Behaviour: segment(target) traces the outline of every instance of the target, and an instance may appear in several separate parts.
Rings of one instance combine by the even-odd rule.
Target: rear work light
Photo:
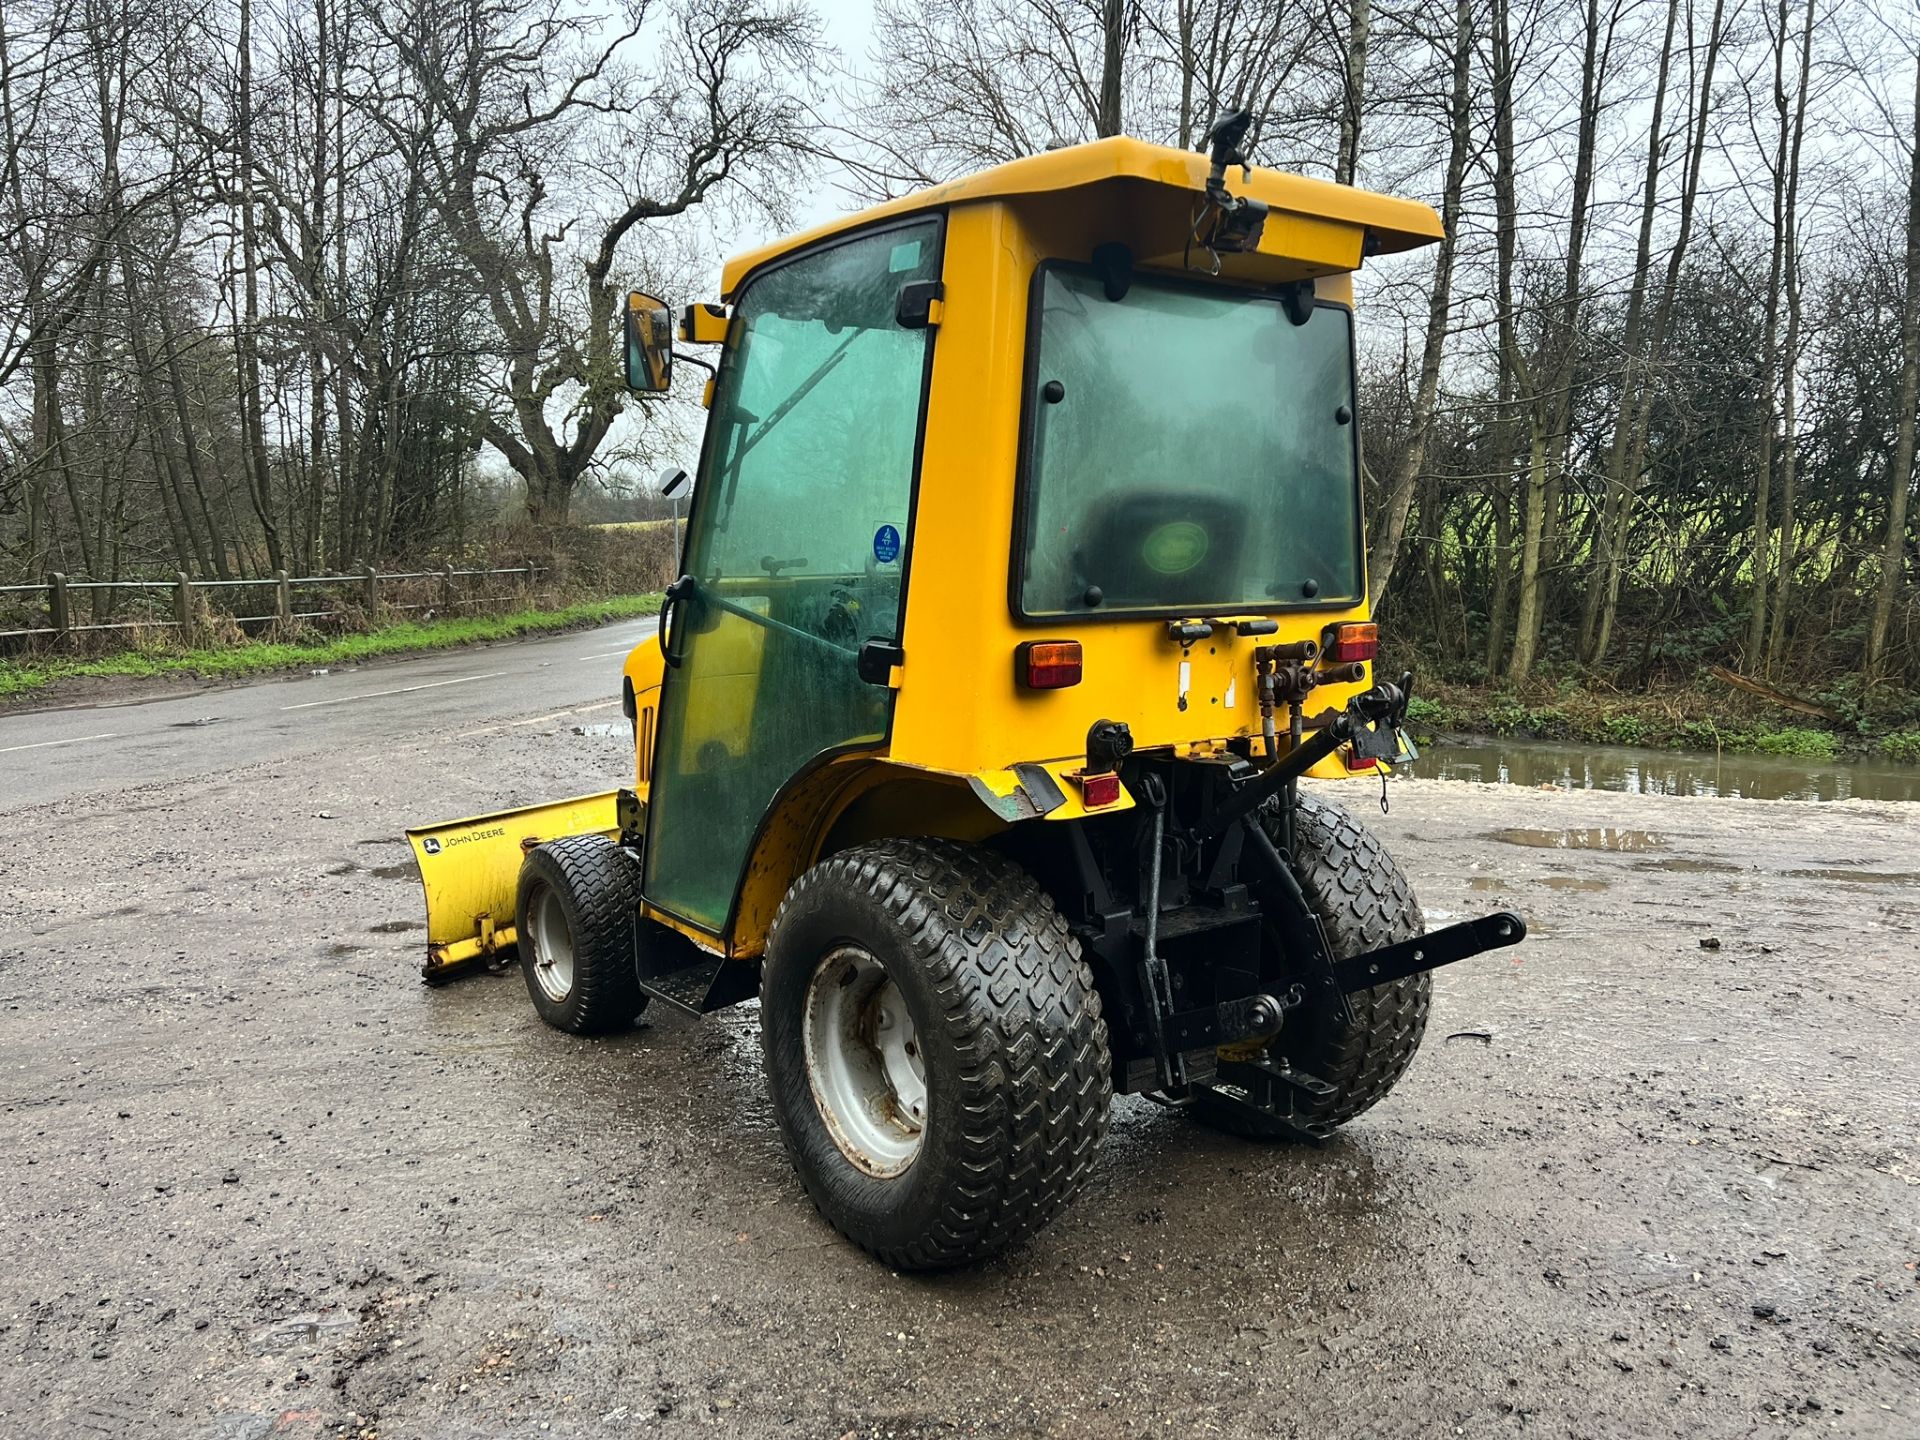
[[[1323,652],[1323,660],[1333,663],[1345,663],[1371,661],[1376,657],[1379,648],[1377,625],[1370,622],[1344,624],[1332,627],[1329,641]]]
[[[1082,647],[1079,641],[1029,641],[1018,645],[1015,654],[1015,674],[1017,683],[1029,689],[1057,689],[1077,685],[1082,679]]]

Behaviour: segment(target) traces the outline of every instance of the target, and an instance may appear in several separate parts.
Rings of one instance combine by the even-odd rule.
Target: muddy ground
[[[9,834],[0,887],[0,1436],[815,1436],[1747,1436],[1781,1429],[1866,1436],[1920,1435],[1920,808],[1564,794],[1429,781],[1400,784],[1386,819],[1370,785],[1346,786],[1411,872],[1433,922],[1512,905],[1535,926],[1527,946],[1442,972],[1426,1048],[1390,1099],[1321,1148],[1248,1146],[1128,1099],[1091,1190],[1033,1244],[976,1272],[916,1279],[878,1269],[817,1220],[785,1159],[762,1088],[752,1007],[698,1023],[665,1015],[608,1041],[575,1041],[538,1025],[516,974],[429,991],[417,982],[419,893],[397,835],[406,822],[618,783],[625,741],[552,723],[446,739],[343,735],[328,751],[183,780],[1,807]]]

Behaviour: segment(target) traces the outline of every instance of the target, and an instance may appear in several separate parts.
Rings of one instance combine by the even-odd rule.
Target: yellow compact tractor
[[[826,1219],[892,1267],[968,1263],[1034,1233],[1083,1186],[1106,1134],[1112,1094],[1138,1092],[1248,1138],[1321,1138],[1380,1100],[1406,1070],[1426,1027],[1432,969],[1523,938],[1520,918],[1499,913],[1429,933],[1404,873],[1346,808],[1297,788],[1300,778],[1374,777],[1404,758],[1408,677],[1378,681],[1363,562],[1351,277],[1366,257],[1426,245],[1442,233],[1429,207],[1246,165],[1240,113],[1215,126],[1207,155],[1115,139],[1030,157],[875,208],[729,262],[719,303],[687,308],[679,339],[720,346],[682,560],[657,635],[626,660],[623,689],[637,766],[631,789],[411,832],[429,898],[431,980],[513,952],[542,1018],[574,1034],[624,1027],[649,1002],[701,1013],[758,996],[769,1095],[800,1178]],[[674,360],[667,307],[636,294],[625,317],[628,386],[663,391]]]

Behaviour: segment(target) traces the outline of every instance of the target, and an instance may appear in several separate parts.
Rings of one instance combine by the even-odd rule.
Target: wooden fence
[[[63,646],[86,634],[171,628],[190,640],[216,618],[241,626],[291,626],[294,622],[335,620],[347,615],[431,611],[448,614],[525,599],[542,568],[531,565],[502,569],[455,569],[382,573],[365,566],[350,574],[294,577],[282,570],[261,579],[195,579],[180,571],[172,581],[138,580],[96,581],[52,573],[43,584],[0,586],[0,626],[0,641],[29,642],[42,638]]]

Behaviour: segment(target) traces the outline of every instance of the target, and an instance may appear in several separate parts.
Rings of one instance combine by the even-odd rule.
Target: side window
[[[908,543],[909,506],[928,332],[899,327],[894,310],[903,284],[939,276],[938,222],[881,232],[788,264],[750,285],[739,303],[740,348],[715,394],[711,522],[697,537],[691,573],[708,580],[766,575],[769,560],[805,561],[782,573],[865,577],[892,564]],[[895,538],[882,542],[876,556],[876,537],[888,526]]]

